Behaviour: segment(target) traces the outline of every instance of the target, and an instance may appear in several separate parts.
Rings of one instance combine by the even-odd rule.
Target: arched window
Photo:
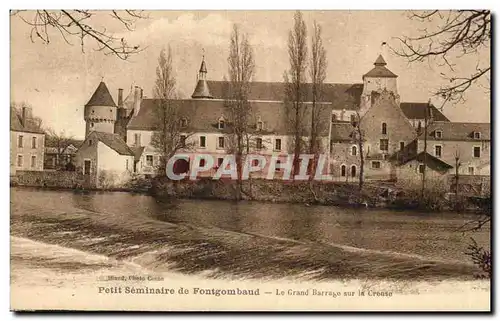
[[[357,170],[356,165],[352,165],[351,168],[351,177],[356,177],[356,172]]]
[[[225,122],[223,118],[221,118],[220,120],[219,118],[218,125],[218,129],[224,129],[225,127]]]
[[[384,123],[382,123],[382,134],[385,135],[387,134],[387,125],[384,121]]]
[[[346,176],[346,165],[341,165],[341,176],[344,177]]]
[[[357,154],[357,146],[353,145],[351,148],[351,154],[352,156],[356,156]]]

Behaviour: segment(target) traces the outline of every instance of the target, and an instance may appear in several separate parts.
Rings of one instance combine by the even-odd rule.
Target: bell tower
[[[373,100],[377,98],[380,93],[385,90],[393,93],[395,97],[399,100],[399,97],[397,89],[397,75],[395,74],[386,67],[387,63],[380,54],[374,63],[374,67],[367,73],[363,77],[363,90],[361,98],[360,115],[364,115],[369,108],[373,105]]]
[[[114,133],[115,123],[117,119],[117,107],[104,81],[101,81],[94,93],[84,108],[84,117],[86,124],[86,131],[85,136],[87,137],[90,132],[94,131],[110,133]]]
[[[195,89],[191,97],[194,99],[209,99],[214,97],[210,94],[210,92],[206,78],[207,76],[207,70],[204,55],[203,56],[200,68],[198,74],[198,81]]]

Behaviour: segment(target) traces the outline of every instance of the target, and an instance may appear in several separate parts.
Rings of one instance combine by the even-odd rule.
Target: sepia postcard
[[[68,310],[105,311],[491,311],[491,172],[492,140],[490,114],[491,14],[489,10],[381,11],[189,11],[103,10],[10,10],[10,307],[12,311]]]

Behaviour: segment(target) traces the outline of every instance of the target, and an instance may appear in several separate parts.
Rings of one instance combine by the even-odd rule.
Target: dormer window
[[[218,122],[218,129],[224,129],[225,127],[225,120],[222,118],[220,118]]]
[[[481,139],[481,133],[479,132],[474,132],[473,135],[474,139]]]
[[[442,131],[440,130],[436,130],[435,133],[435,138],[437,138],[441,139],[442,137]]]

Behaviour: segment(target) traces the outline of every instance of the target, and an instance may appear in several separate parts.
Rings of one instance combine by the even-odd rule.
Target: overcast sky
[[[227,61],[230,31],[232,23],[239,23],[249,35],[255,51],[256,69],[254,80],[263,81],[281,81],[284,70],[288,68],[287,41],[288,31],[293,25],[293,11],[212,11],[194,12],[154,11],[149,13],[149,19],[138,22],[134,31],[127,32],[110,22],[106,12],[100,12],[95,19],[95,23],[123,36],[132,44],[139,44],[148,49],[126,61],[91,50],[95,47],[91,42],[83,53],[77,39],[72,40],[73,46],[68,45],[54,32],[48,45],[30,41],[30,28],[17,17],[11,18],[11,101],[25,101],[33,106],[34,114],[43,118],[45,125],[60,131],[64,130],[77,138],[83,138],[85,130],[82,109],[103,77],[116,102],[118,88],[124,88],[125,96],[133,84],[144,88],[145,96],[151,96],[158,54],[162,48],[171,45],[179,92],[186,97],[190,96],[196,84],[196,76],[204,49],[208,70],[208,80],[221,80],[227,72]],[[425,62],[409,64],[402,58],[396,56],[380,45],[384,41],[396,47],[397,43],[394,37],[413,34],[423,26],[407,18],[407,13],[400,11],[306,11],[303,16],[310,30],[314,19],[322,25],[328,63],[327,82],[340,83],[361,83],[363,74],[371,69],[378,54],[383,54],[389,69],[398,75],[398,84],[401,101],[426,102],[434,91],[447,82],[440,76],[440,72],[450,73],[449,69]],[[474,86],[467,94],[465,104],[447,105],[443,112],[453,121],[490,122],[490,104],[489,95],[484,87]],[[455,69],[458,75],[474,69],[477,63],[489,64],[489,51],[480,55],[460,60]]]

